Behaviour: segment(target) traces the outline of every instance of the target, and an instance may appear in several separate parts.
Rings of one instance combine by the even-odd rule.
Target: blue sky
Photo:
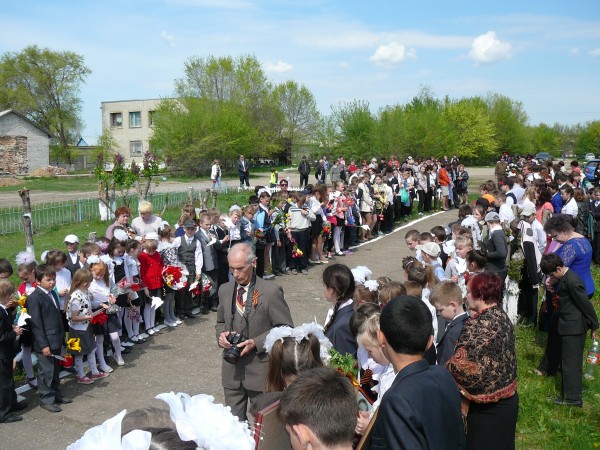
[[[291,79],[307,86],[315,94],[320,111],[326,115],[339,101],[368,100],[374,113],[382,106],[408,102],[425,84],[439,97],[457,98],[497,92],[522,102],[532,124],[545,123],[575,124],[600,119],[600,3],[596,0],[563,1],[424,1],[282,0],[262,1],[240,0],[128,0],[80,1],[4,0],[0,17],[0,53],[18,51],[31,44],[58,50],[71,50],[83,55],[92,72],[82,89],[84,137],[92,142],[101,132],[101,101],[167,97],[173,93],[173,80],[183,75],[183,61],[192,56],[254,54],[263,65],[269,79],[276,83]]]

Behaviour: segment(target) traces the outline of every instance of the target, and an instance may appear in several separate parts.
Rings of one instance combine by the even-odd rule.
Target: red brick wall
[[[0,173],[19,174],[25,174],[28,172],[27,153],[27,137],[23,136],[0,136]]]

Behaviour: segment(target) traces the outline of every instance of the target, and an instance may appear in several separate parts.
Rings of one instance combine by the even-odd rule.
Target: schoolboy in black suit
[[[429,298],[430,302],[436,309],[443,319],[449,322],[439,339],[437,347],[437,364],[443,366],[450,357],[454,354],[456,343],[463,327],[464,322],[469,318],[468,314],[464,311],[463,304],[462,293],[458,285],[451,281],[447,280],[436,284]]]
[[[466,441],[461,415],[461,401],[459,391],[453,378],[446,368],[436,365],[430,366],[423,358],[424,351],[433,344],[433,329],[429,309],[419,298],[408,296],[401,296],[395,298],[383,308],[380,319],[379,341],[385,355],[392,364],[396,373],[396,377],[391,387],[385,394],[379,407],[372,434],[371,449],[437,449],[465,449]]]
[[[27,297],[26,306],[28,312],[31,317],[31,326],[34,339],[33,350],[37,355],[39,367],[38,378],[38,390],[40,397],[40,406],[50,412],[61,412],[60,404],[71,403],[72,400],[63,396],[60,390],[59,370],[58,359],[54,356],[60,356],[65,339],[63,324],[62,312],[59,305],[59,301],[53,289],[56,283],[56,275],[54,269],[47,265],[39,265],[36,270],[36,278],[38,285],[34,291]]]
[[[586,293],[585,285],[579,276],[573,271],[564,266],[562,259],[557,254],[548,254],[543,256],[540,265],[542,272],[558,280],[561,284],[558,290],[559,302],[559,314],[558,331],[561,338],[562,397],[554,399],[555,404],[582,407],[582,358],[587,330],[592,329],[592,339],[597,339],[596,331],[599,325],[596,312]]]
[[[17,337],[21,335],[22,331],[20,327],[12,325],[12,321],[6,306],[11,300],[12,295],[15,291],[15,286],[11,281],[4,279],[0,281],[0,423],[10,423],[22,420],[22,417],[14,412],[18,408],[17,397],[14,389],[13,372],[13,359],[15,355]]]

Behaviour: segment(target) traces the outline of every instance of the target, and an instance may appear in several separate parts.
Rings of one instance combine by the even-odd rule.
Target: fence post
[[[83,221],[82,204],[82,199],[80,199],[78,200],[77,209],[78,221],[81,222]]]
[[[34,251],[33,234],[32,225],[31,206],[29,192],[28,188],[24,188],[18,191],[23,203],[23,223],[25,236],[26,246],[26,251],[34,255]]]

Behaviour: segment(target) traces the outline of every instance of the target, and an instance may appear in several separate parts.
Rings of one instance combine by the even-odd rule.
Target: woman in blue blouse
[[[553,251],[563,260],[565,267],[567,267],[579,276],[585,285],[587,294],[590,300],[595,291],[595,287],[591,272],[591,268],[593,252],[592,247],[588,239],[575,231],[572,217],[566,214],[560,214],[554,216],[547,221],[544,227],[544,231],[551,236],[554,241],[562,245]],[[551,287],[552,291],[546,296],[545,304],[548,319],[548,337],[544,356],[536,372],[539,375],[553,376],[559,368],[561,350],[560,345],[561,340],[558,331],[558,311],[555,312],[554,297],[557,290]]]

